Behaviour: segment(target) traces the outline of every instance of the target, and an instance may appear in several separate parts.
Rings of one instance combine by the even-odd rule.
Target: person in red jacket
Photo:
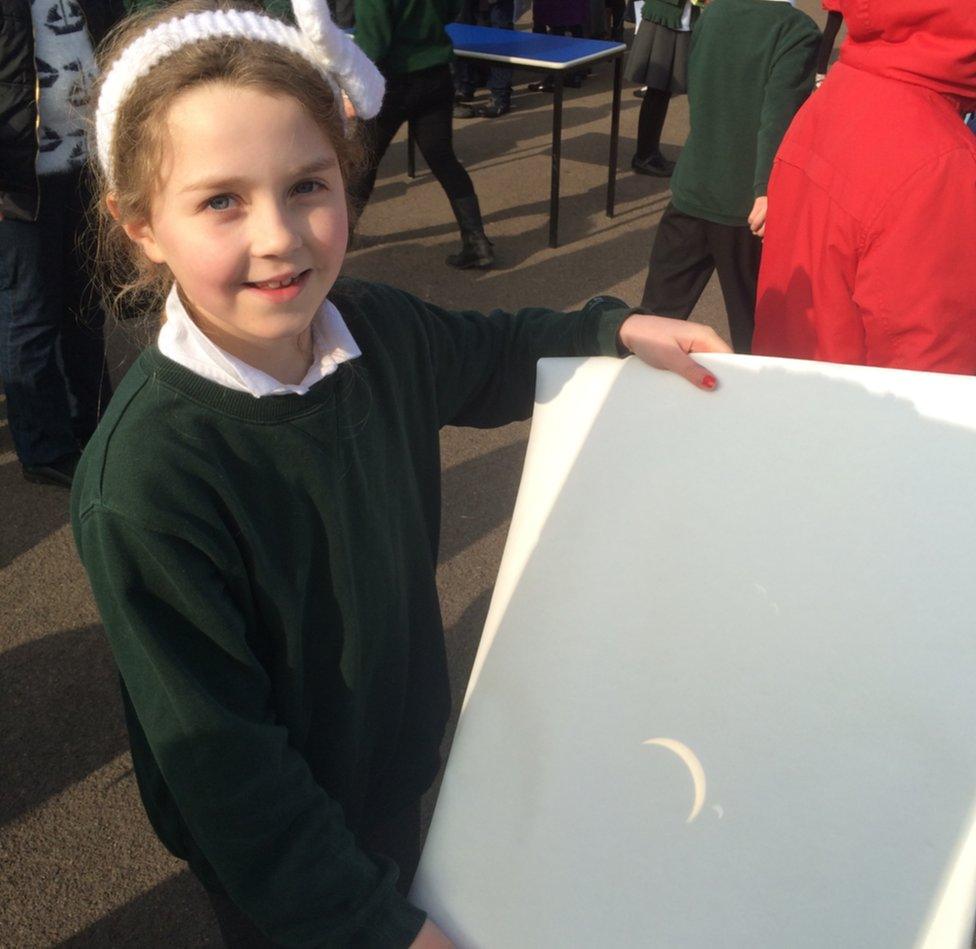
[[[951,0],[839,0],[849,35],[824,84],[799,111],[778,152],[768,190],[769,206],[758,292],[753,353],[847,363],[976,374],[976,140],[960,118],[976,100],[976,20],[970,4]]]

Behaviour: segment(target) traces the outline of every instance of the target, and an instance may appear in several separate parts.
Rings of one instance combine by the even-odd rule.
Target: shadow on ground
[[[3,763],[3,781],[0,785],[0,828],[108,763],[128,748],[117,674],[100,626],[88,626],[53,633],[0,654],[0,759]]]
[[[439,559],[444,562],[458,555],[510,518],[518,483],[512,477],[512,472],[521,470],[527,442],[521,441],[494,450],[477,458],[462,462],[444,471],[442,483],[443,509],[451,515],[443,521]]]
[[[60,949],[100,949],[104,947],[135,946],[145,947],[156,946],[168,949],[194,949],[198,947],[223,946],[207,899],[202,889],[190,872],[186,871],[166,880],[134,900],[120,907],[76,935],[57,944]],[[179,921],[178,929],[168,926],[164,932],[159,931],[159,920]]]

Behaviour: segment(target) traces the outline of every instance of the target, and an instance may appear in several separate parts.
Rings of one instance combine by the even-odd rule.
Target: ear
[[[155,238],[151,225],[148,221],[122,221],[117,196],[113,192],[106,196],[106,206],[113,219],[120,223],[127,236],[140,247],[151,262],[158,264],[165,264],[165,258]]]

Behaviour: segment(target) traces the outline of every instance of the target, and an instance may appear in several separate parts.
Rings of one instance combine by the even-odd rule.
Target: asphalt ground
[[[67,523],[68,493],[23,481],[0,403],[0,947],[93,946],[189,947],[221,945],[208,904],[190,873],[157,842],[142,810],[132,770],[114,668]],[[404,135],[391,146],[359,230],[359,248],[348,254],[346,274],[392,283],[446,307],[487,310],[535,305],[572,309],[598,293],[639,301],[655,228],[669,197],[666,181],[631,174],[639,102],[624,85],[615,217],[604,216],[612,67],[601,63],[580,90],[567,90],[564,109],[560,248],[547,247],[552,97],[524,89],[532,75],[517,73],[513,113],[500,119],[455,121],[455,150],[472,175],[498,257],[498,267],[486,273],[455,272],[442,261],[459,243],[447,199],[426,169],[413,181],[407,177]],[[446,429],[443,434],[443,526],[439,580],[456,711],[480,637],[516,493],[528,432],[528,422],[489,431]],[[144,341],[123,325],[107,331],[113,375],[120,376]],[[673,99],[663,137],[665,154],[675,159],[688,131],[687,99]],[[713,279],[693,316],[728,337],[721,297]],[[817,3],[801,0],[799,7],[821,20]],[[424,801],[429,817],[437,788]]]

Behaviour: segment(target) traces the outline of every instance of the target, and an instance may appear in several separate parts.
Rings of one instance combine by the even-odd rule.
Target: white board
[[[548,360],[540,364],[538,400],[521,488],[494,596],[412,897],[463,947],[670,947],[720,949],[967,946],[972,935],[976,863],[976,379],[748,357],[706,357],[722,385],[711,395],[632,360]]]

